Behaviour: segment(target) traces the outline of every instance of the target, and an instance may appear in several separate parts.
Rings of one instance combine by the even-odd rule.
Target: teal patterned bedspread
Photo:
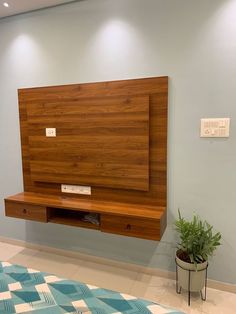
[[[122,313],[129,314],[148,314],[152,313],[159,314],[182,314],[180,312],[152,302],[109,290],[103,289],[93,286],[75,281],[68,280],[32,269],[16,265],[12,265],[6,262],[0,262],[0,314],[18,313],[47,314],[57,314],[64,313],[77,314],[81,313],[104,314],[118,314]]]

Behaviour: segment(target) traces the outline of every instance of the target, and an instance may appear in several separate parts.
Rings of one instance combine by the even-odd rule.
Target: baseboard
[[[105,265],[119,268],[123,268],[129,270],[134,271],[145,274],[157,276],[168,279],[175,280],[175,272],[168,271],[144,266],[130,263],[126,262],[117,261],[110,259],[91,255],[74,251],[56,248],[52,247],[23,241],[10,238],[0,237],[0,242],[4,242],[10,244],[41,251],[51,253],[58,255],[67,256],[65,257],[80,259],[89,262],[97,263]],[[207,284],[209,288],[220,290],[233,293],[236,293],[236,285],[208,279]]]

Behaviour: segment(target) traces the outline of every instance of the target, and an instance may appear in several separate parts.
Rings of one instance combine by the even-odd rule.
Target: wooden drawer
[[[47,212],[46,207],[41,206],[37,205],[31,205],[22,203],[12,202],[14,201],[5,200],[5,210],[6,216],[18,218],[22,218],[22,219],[38,221],[43,222],[47,222]]]
[[[104,232],[118,234],[128,236],[141,238],[153,240],[160,240],[160,220],[152,219],[135,218],[119,216],[111,215],[101,215],[101,231]]]

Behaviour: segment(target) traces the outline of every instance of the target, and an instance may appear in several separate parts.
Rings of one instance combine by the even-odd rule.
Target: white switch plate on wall
[[[203,137],[229,137],[230,123],[230,118],[203,118],[205,119],[201,119],[201,132],[200,136]]]
[[[46,137],[56,137],[56,128],[46,128]]]
[[[91,195],[91,187],[87,186],[68,185],[62,184],[61,187],[61,191],[64,193],[66,193],[81,194],[86,195]]]

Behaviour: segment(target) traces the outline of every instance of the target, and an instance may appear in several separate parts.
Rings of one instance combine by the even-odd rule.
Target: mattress
[[[19,313],[48,314],[63,314],[67,313],[74,314],[82,313],[103,314],[118,314],[122,313],[131,314],[148,314],[152,313],[159,314],[184,314],[178,311],[150,301],[145,300],[125,294],[112,291],[75,281],[60,278],[54,275],[17,265],[13,265],[6,262],[0,262],[0,314]]]

